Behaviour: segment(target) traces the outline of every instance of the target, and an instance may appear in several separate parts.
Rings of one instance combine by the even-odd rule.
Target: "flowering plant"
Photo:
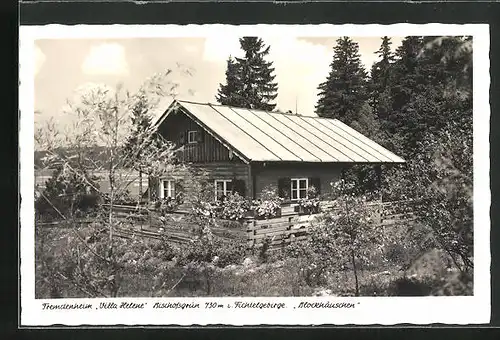
[[[175,211],[175,210],[179,204],[178,200],[167,197],[168,198],[161,199],[157,201],[155,207],[162,213],[167,213]]]
[[[250,205],[247,199],[237,193],[231,193],[218,202],[220,208],[218,213],[218,217],[225,219],[236,220],[240,220],[246,216],[246,213],[251,209]]]
[[[279,215],[283,198],[279,197],[277,193],[277,189],[273,186],[265,187],[261,193],[260,198],[252,202],[252,208],[258,217],[269,218],[274,217]]]
[[[299,207],[300,207],[305,211],[309,213],[316,212],[319,208],[320,202],[317,189],[313,186],[311,186],[307,189],[307,193],[305,198],[301,198],[298,202]]]
[[[199,201],[198,203],[197,201],[193,207],[193,210],[196,215],[199,215],[207,217],[215,217],[216,213],[217,209],[218,211],[219,206],[218,202],[213,202]]]

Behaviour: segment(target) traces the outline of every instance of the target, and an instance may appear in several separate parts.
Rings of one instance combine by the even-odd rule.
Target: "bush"
[[[246,248],[244,242],[226,242],[214,235],[210,231],[205,230],[202,236],[193,240],[189,245],[182,247],[179,255],[178,262],[181,265],[186,265],[193,262],[199,263],[212,264],[219,267],[224,267],[231,264],[240,264],[245,256]]]
[[[161,215],[166,215],[164,214],[170,213],[176,210],[180,202],[176,200],[169,197],[166,198],[157,200],[154,204],[155,209],[158,209]]]
[[[343,181],[333,184],[333,209],[326,211],[324,215],[314,221],[309,229],[309,238],[305,241],[289,246],[289,252],[292,256],[304,260],[299,262],[305,282],[311,286],[317,286],[325,284],[329,275],[333,272],[350,269],[354,277],[352,290],[359,294],[359,271],[375,266],[374,261],[382,256],[382,246],[384,238],[382,229],[372,226],[371,213],[365,196],[355,196],[350,189],[355,184]]]
[[[307,188],[307,194],[306,198],[301,198],[298,202],[298,206],[302,208],[305,212],[310,213],[317,212],[319,209],[319,205],[320,203],[317,189],[313,186]]]
[[[238,221],[221,219],[215,221],[216,226],[226,229],[241,229],[242,227],[242,226],[241,222]]]
[[[279,197],[277,188],[271,185],[264,188],[260,195],[260,198],[252,202],[252,209],[255,213],[258,218],[270,218],[275,217],[279,215],[281,210],[281,205],[283,201],[283,198]]]
[[[56,169],[51,178],[46,182],[46,186],[42,194],[35,201],[35,211],[38,216],[43,219],[57,219],[61,217],[54,207],[65,216],[70,215],[78,215],[92,211],[98,206],[100,199],[97,182],[98,177],[82,173],[77,173],[65,168],[61,167]]]
[[[137,197],[135,198],[130,195],[130,191],[128,190],[124,190],[123,192],[114,198],[114,204],[121,205],[135,205],[139,202]],[[105,194],[103,195],[104,201],[105,203],[109,203],[109,194]]]
[[[250,205],[247,199],[241,196],[237,193],[230,193],[221,200],[217,201],[216,216],[223,219],[236,220],[240,220],[246,217],[247,213],[250,209]]]
[[[418,143],[414,154],[404,166],[392,168],[385,175],[384,195],[389,199],[411,199],[415,202],[416,217],[419,223],[430,230],[432,245],[446,251],[453,259],[457,267],[462,271],[471,271],[473,266],[473,143],[472,114],[463,120],[451,121],[438,132],[430,133]]]
[[[267,263],[269,259],[269,249],[271,246],[272,242],[272,238],[271,238],[267,236],[263,239],[262,246],[259,250],[259,260],[263,263]]]

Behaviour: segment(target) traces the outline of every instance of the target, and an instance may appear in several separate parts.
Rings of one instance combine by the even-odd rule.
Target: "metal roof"
[[[228,147],[232,148],[249,161],[343,162],[356,163],[405,163],[403,159],[336,119],[333,119],[263,111],[211,104],[198,103],[176,99],[167,107],[159,108],[164,114],[157,114],[153,122],[158,127],[175,107],[180,107],[189,116],[199,123],[210,133]]]

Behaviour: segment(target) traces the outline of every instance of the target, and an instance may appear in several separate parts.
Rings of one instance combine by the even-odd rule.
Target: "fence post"
[[[253,233],[252,231],[253,237],[253,246],[255,246],[256,242],[256,237],[257,233],[256,232],[257,228],[256,227],[257,225],[256,220],[253,220]]]

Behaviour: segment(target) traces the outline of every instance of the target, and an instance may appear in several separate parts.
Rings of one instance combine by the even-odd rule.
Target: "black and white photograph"
[[[407,25],[388,26],[370,25],[272,25],[242,26],[217,25],[159,26],[61,26],[21,27],[21,132],[21,302],[25,320],[31,325],[68,324],[339,324],[416,322],[471,323],[489,320],[489,120],[488,25]],[[398,308],[413,309],[402,314]]]

